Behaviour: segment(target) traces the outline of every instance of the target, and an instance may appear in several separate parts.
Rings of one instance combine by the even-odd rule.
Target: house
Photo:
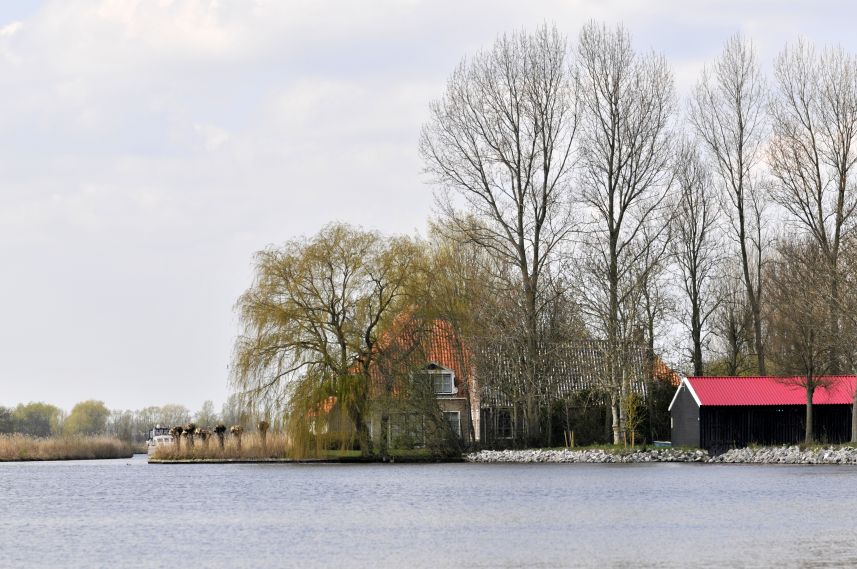
[[[607,395],[610,361],[607,343],[601,340],[580,340],[559,344],[543,350],[542,367],[539,371],[539,392],[535,394],[538,401],[558,403],[578,414],[587,410],[579,407],[579,396],[584,394],[598,411],[604,409],[609,399]],[[485,347],[475,355],[475,368],[481,396],[479,413],[480,439],[489,446],[505,446],[525,431],[524,414],[520,404],[524,394],[520,392],[522,371],[517,363],[512,351],[501,346]],[[650,388],[659,384],[676,387],[681,378],[659,358],[651,353],[641,344],[627,342],[613,360],[618,363],[619,373],[634,391],[650,399]],[[601,412],[603,418],[601,432],[610,432],[610,412]]]
[[[806,409],[806,391],[800,384],[800,377],[766,377],[689,377],[682,379],[669,406],[671,425],[671,439],[674,446],[700,447],[715,452],[720,452],[729,448],[743,447],[752,443],[769,445],[798,443],[804,440]],[[820,381],[826,387],[817,387],[813,397],[813,429],[817,440],[832,443],[848,441],[851,436],[851,417],[855,388],[855,375],[841,376],[824,376]]]
[[[403,343],[417,342],[419,346],[416,352],[423,360],[413,374],[415,379],[424,381],[430,388],[445,420],[454,434],[458,436],[464,445],[469,445],[478,440],[479,430],[479,395],[476,386],[471,353],[462,343],[449,323],[442,320],[434,320],[424,329],[413,335],[404,334],[411,339]],[[414,425],[410,418],[400,416],[391,419],[391,439],[410,430],[418,437],[422,425]],[[377,417],[372,420],[372,431],[379,427],[379,421]]]
[[[427,391],[442,413],[443,419],[465,447],[478,443],[490,447],[511,446],[521,441],[526,428],[522,402],[528,394],[518,356],[510,346],[485,341],[476,352],[462,342],[451,324],[442,320],[419,322],[402,314],[379,342],[378,355],[371,368],[369,432],[376,444],[383,435],[395,449],[425,445],[426,422],[425,405],[410,405],[402,395],[407,391],[413,396],[415,385],[421,398]],[[582,340],[552,346],[543,350],[536,384],[529,392],[539,405],[565,417],[567,421],[556,420],[552,426],[557,433],[552,440],[563,441],[563,433],[576,427],[568,425],[568,417],[591,416],[590,430],[602,439],[610,430],[610,414],[605,405],[609,400],[606,393],[610,364],[605,341]],[[655,380],[668,387],[667,400],[680,379],[669,367],[639,344],[628,344],[613,359],[633,391],[647,396]],[[318,411],[326,416],[326,422],[317,431],[338,435],[341,440],[352,438],[353,425],[334,400]],[[382,410],[390,415],[387,428],[382,427]],[[410,383],[408,390],[401,388],[404,375]],[[587,441],[585,434],[578,428],[578,441]],[[666,414],[662,412],[664,429],[668,429]],[[586,402],[581,405],[580,394],[585,394]],[[644,438],[653,439],[647,430]]]
[[[377,443],[384,437],[395,448],[418,447],[424,445],[427,430],[426,401],[409,401],[409,398],[429,396],[436,402],[441,414],[437,418],[443,420],[464,445],[470,445],[477,439],[479,431],[479,398],[473,382],[474,377],[470,351],[462,346],[450,324],[441,320],[432,321],[426,325],[403,315],[396,320],[379,342],[375,358],[370,368],[369,406],[368,425],[370,437]],[[355,438],[353,423],[335,397],[329,397],[315,410],[311,411],[310,431],[315,434],[326,434],[333,440],[343,441]],[[382,413],[388,413],[389,419],[386,429],[382,428]]]

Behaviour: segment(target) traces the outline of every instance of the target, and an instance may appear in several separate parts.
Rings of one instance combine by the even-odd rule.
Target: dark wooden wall
[[[753,407],[702,407],[700,414],[700,447],[719,452],[732,448],[744,447],[750,444],[775,445],[780,444],[796,444],[804,441],[806,408],[802,405],[774,407],[767,406]],[[850,440],[851,432],[851,405],[815,405],[813,409],[815,439],[820,442],[839,443]]]

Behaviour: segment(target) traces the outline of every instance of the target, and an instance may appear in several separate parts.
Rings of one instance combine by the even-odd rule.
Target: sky
[[[716,57],[727,37],[739,31],[751,37],[766,68],[785,44],[804,36],[819,45],[838,44],[857,53],[857,38],[851,30],[857,11],[849,2],[699,1],[572,1],[390,0],[373,1],[281,0],[4,0],[0,2],[0,405],[44,400],[68,409],[80,400],[95,398],[118,410],[177,402],[195,410],[208,398],[219,406],[228,396],[229,363],[238,325],[233,303],[252,281],[252,253],[339,220],[390,233],[421,234],[433,210],[433,198],[416,149],[420,127],[427,118],[429,102],[442,95],[446,78],[463,57],[490,45],[499,34],[553,23],[574,42],[581,25],[592,19],[627,26],[638,49],[664,53],[672,65],[680,97],[686,95],[705,63]]]

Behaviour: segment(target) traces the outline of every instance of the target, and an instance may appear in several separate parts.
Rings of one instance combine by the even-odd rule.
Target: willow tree
[[[289,407],[289,427],[295,441],[299,441],[326,412],[325,403],[333,400],[351,424],[363,455],[373,452],[369,429],[373,365],[384,354],[380,338],[402,306],[408,280],[412,278],[415,260],[419,257],[419,247],[407,238],[386,238],[378,233],[332,223],[312,237],[290,241],[279,247],[271,247],[256,254],[255,281],[236,303],[243,329],[236,343],[233,367],[233,383],[250,401],[268,398]]]
[[[828,282],[822,284],[829,294],[828,310],[829,338],[838,338],[840,326],[839,300],[842,279],[840,257],[843,245],[853,232],[857,195],[855,191],[854,169],[857,156],[857,59],[838,48],[817,52],[811,44],[802,41],[782,51],[775,64],[776,88],[769,107],[774,136],[769,151],[771,171],[774,179],[773,196],[789,215],[790,219],[819,249],[827,266],[825,272]],[[834,342],[831,347],[831,371],[841,371],[843,362]]]
[[[470,441],[476,441],[480,409],[479,394],[473,381],[474,363],[473,354],[479,352],[486,333],[491,327],[493,309],[497,306],[491,291],[496,291],[494,271],[490,269],[491,261],[484,249],[472,244],[459,244],[453,236],[446,235],[442,228],[435,225],[431,229],[426,269],[422,279],[414,282],[414,295],[424,299],[419,308],[422,321],[441,320],[449,333],[445,335],[452,348],[453,364],[467,384],[463,392],[466,397],[472,420],[468,422]],[[484,377],[478,387],[484,388],[484,383],[491,383],[491,377]]]
[[[672,74],[664,58],[654,54],[641,55],[634,50],[627,30],[590,23],[581,32],[578,48],[577,72],[581,102],[581,183],[582,201],[590,216],[583,264],[581,294],[583,308],[593,325],[605,336],[609,361],[606,385],[611,401],[613,437],[616,444],[621,442],[624,414],[622,400],[630,391],[630,381],[620,362],[626,339],[630,336],[634,320],[628,316],[637,311],[641,296],[639,285],[645,286],[657,264],[649,265],[647,259],[660,262],[663,239],[669,224],[666,207],[670,181],[671,121],[676,107]]]
[[[426,170],[439,187],[438,204],[446,224],[464,240],[477,244],[513,271],[524,343],[523,367],[528,396],[524,410],[529,440],[534,443],[540,437],[539,411],[535,395],[540,377],[536,370],[540,347],[539,321],[543,307],[544,275],[557,260],[560,248],[573,228],[570,194],[574,160],[573,145],[578,123],[575,84],[570,75],[566,40],[556,29],[545,26],[531,34],[523,32],[499,37],[491,48],[464,60],[449,78],[444,96],[430,105],[430,119],[421,132],[420,150]]]

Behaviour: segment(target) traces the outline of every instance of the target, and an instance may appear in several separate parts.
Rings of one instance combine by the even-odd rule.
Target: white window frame
[[[448,424],[452,424],[447,420],[447,415],[456,414],[457,431],[455,433],[460,439],[462,435],[461,422],[461,411],[443,411],[444,417]]]
[[[436,395],[451,395],[456,393],[455,382],[455,376],[453,372],[449,370],[432,370],[433,389]],[[449,390],[445,390],[445,380],[447,376],[449,379]],[[437,389],[437,378],[440,377],[440,390]]]
[[[432,382],[432,390],[435,395],[455,395],[458,393],[458,389],[455,384],[455,374],[452,370],[431,362],[429,365],[437,366],[434,369],[430,368],[426,368],[420,371],[420,373],[425,375],[426,378]],[[435,382],[438,376],[442,376],[448,374],[450,381],[450,391],[436,391]]]

